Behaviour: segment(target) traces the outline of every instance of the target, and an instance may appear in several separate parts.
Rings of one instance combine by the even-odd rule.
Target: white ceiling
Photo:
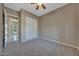
[[[67,4],[68,3],[45,3],[46,9],[44,10],[45,9],[39,10],[34,9],[37,8],[29,3],[5,3],[5,5],[4,3],[5,7],[7,7],[17,11],[20,11],[20,9],[23,9],[27,11],[32,13],[33,14],[38,15],[36,16],[41,16],[54,10],[63,6]]]

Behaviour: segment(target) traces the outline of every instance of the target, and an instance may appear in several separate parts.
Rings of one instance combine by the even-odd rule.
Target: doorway
[[[19,21],[18,17],[13,16],[9,15],[5,15],[5,44],[4,42],[6,48],[7,43],[11,43],[14,44],[12,43],[16,44],[14,43],[19,42]]]

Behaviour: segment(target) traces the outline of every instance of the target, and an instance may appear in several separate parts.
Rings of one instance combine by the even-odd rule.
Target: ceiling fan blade
[[[46,9],[45,5],[43,4],[40,5],[45,9]]]
[[[40,9],[39,8],[39,5],[37,5],[36,10]]]

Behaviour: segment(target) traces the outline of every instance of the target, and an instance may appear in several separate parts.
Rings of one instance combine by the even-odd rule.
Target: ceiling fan
[[[46,6],[42,3],[31,3],[32,5],[36,5],[36,10],[39,10],[40,7],[43,7],[41,8],[46,9]]]

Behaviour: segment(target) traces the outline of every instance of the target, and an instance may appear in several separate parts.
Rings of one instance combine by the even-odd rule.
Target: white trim
[[[12,13],[7,13],[6,12],[7,16],[11,16],[16,18],[19,19],[19,16],[11,14]]]
[[[39,38],[43,39],[53,42],[61,44],[67,46],[78,49],[79,51],[79,47],[76,46],[71,44],[65,43],[59,41],[53,40],[45,37],[41,37]]]
[[[6,16],[11,16],[16,18],[19,19],[19,16],[17,15],[15,15],[11,13],[7,13],[6,9],[4,9],[4,14],[5,12]]]

